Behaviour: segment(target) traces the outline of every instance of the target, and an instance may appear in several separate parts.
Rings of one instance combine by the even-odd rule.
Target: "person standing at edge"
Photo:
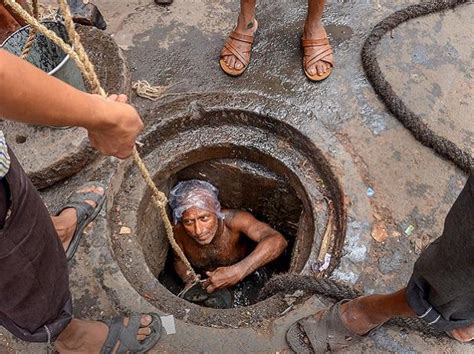
[[[327,78],[333,70],[334,64],[333,52],[324,27],[321,21],[325,3],[325,0],[308,0],[308,10],[301,42],[303,49],[303,70],[310,81],[321,81]],[[254,40],[254,37],[258,27],[258,23],[255,17],[256,0],[241,0],[240,12],[235,29],[230,34],[225,43],[220,55],[220,66],[224,72],[231,76],[240,76],[245,70],[250,63],[251,51]]]

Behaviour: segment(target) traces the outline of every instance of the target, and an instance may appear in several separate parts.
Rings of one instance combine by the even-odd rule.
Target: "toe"
[[[152,322],[153,318],[149,315],[142,315],[141,318],[140,323],[142,327],[146,327],[150,325]]]
[[[314,65],[311,65],[307,70],[310,75],[314,75],[317,72],[316,69]]]
[[[317,70],[318,75],[322,75],[324,72],[324,67],[322,63],[319,62],[316,64]]]
[[[325,68],[324,72],[326,73],[330,68],[330,67],[329,63],[324,62],[324,70]]]
[[[142,341],[146,339],[147,336],[145,335],[137,335],[137,337],[136,337],[138,341]]]
[[[142,315],[140,319],[140,326],[142,326],[138,329],[137,336],[136,336],[138,341],[142,341],[142,340],[146,339],[147,336],[151,334],[152,331],[150,327],[149,327],[153,320],[153,318],[149,315]]]
[[[98,195],[103,196],[105,192],[103,187],[99,186],[88,186],[77,191],[76,193],[94,193]],[[95,201],[91,200],[86,200],[85,202],[93,207],[97,207],[97,203]]]
[[[235,68],[235,59],[232,55],[230,58],[229,67],[233,69]]]
[[[235,68],[238,70],[240,70],[243,66],[241,62],[237,60],[235,62]]]
[[[138,330],[138,335],[150,335],[151,333],[151,329],[148,327],[143,327]]]

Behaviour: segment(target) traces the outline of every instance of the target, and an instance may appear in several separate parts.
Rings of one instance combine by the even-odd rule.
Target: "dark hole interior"
[[[259,164],[238,159],[213,159],[194,164],[176,173],[171,179],[173,185],[179,181],[193,179],[201,179],[210,182],[219,189],[219,198],[223,208],[238,209],[249,211],[258,219],[267,223],[284,235],[288,242],[288,246],[285,252],[277,259],[246,279],[234,289],[234,308],[256,304],[259,291],[272,274],[288,271],[291,259],[294,244],[297,234],[300,217],[303,211],[303,206],[296,193],[285,178],[271,171],[267,168]],[[168,252],[165,266],[159,277],[159,281],[173,293],[177,294],[182,290],[183,284],[175,272],[172,261],[172,252]]]
[[[17,135],[15,139],[16,143],[18,144],[22,144],[26,142],[27,141],[27,137],[22,135]]]

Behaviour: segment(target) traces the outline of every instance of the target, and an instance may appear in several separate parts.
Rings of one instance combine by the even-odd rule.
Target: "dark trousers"
[[[10,150],[11,164],[8,174],[3,178],[0,189],[0,249],[0,324],[21,340],[35,342],[53,341],[69,323],[72,317],[72,303],[69,289],[67,264],[64,250],[55,230],[48,212],[38,193],[19,164],[13,153]]]
[[[442,236],[435,240],[420,256],[415,264],[413,273],[407,288],[407,300],[418,316],[434,327],[442,331],[446,331],[467,326],[474,323],[474,170],[470,176],[465,186],[447,215]]]

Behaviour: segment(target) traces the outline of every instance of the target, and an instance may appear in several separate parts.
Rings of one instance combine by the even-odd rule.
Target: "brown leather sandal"
[[[224,55],[221,50],[220,60],[219,62],[223,71],[227,74],[234,77],[241,75],[246,69],[250,61],[252,45],[255,37],[238,33],[234,31],[230,33],[230,34],[223,47],[228,50],[232,54],[226,54]],[[242,69],[237,69],[231,68],[227,65],[223,58],[228,55],[232,55],[236,57],[243,65]]]
[[[302,39],[303,54],[303,65],[304,71],[309,80],[314,81],[321,81],[325,79],[332,73],[332,69],[334,66],[333,51],[328,39],[326,35],[326,37],[318,39]],[[323,61],[330,64],[331,67],[324,73],[320,76],[317,72],[312,76],[306,69],[318,61]]]

